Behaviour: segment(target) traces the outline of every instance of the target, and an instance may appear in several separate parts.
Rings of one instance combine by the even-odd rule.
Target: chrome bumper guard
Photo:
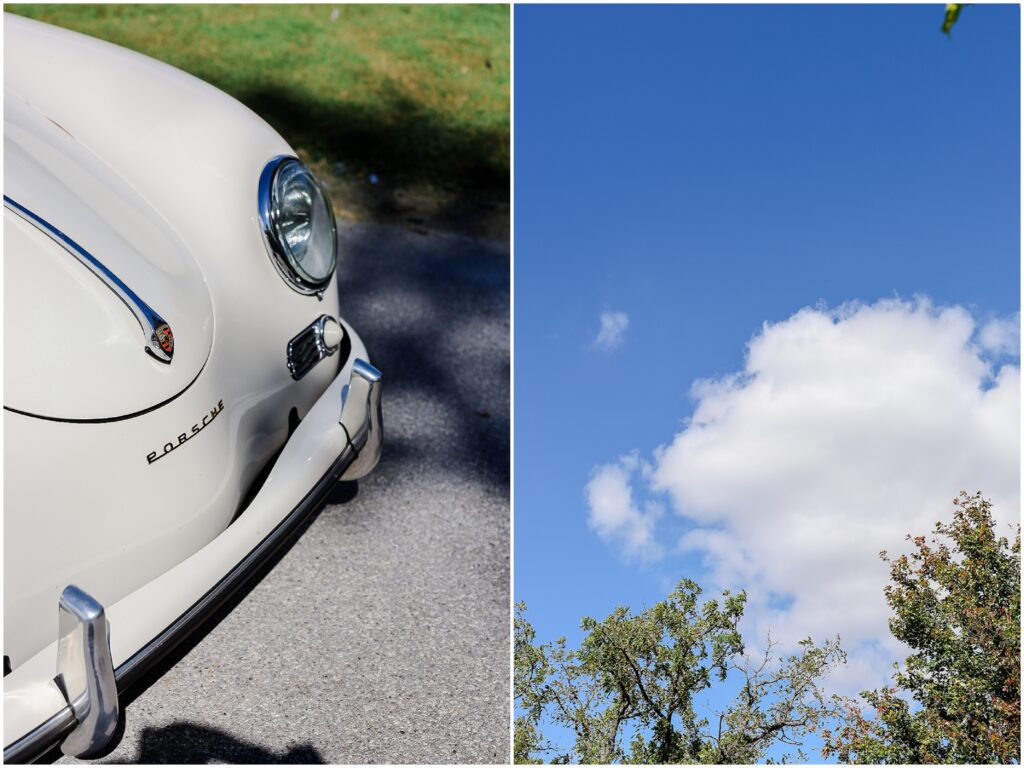
[[[308,514],[317,509],[337,480],[355,480],[365,476],[378,464],[382,450],[381,372],[364,360],[354,360],[349,384],[342,388],[339,421],[347,436],[349,450],[344,452],[317,485],[246,558],[235,566],[202,600],[114,671],[110,648],[110,630],[103,605],[77,586],[67,585],[59,600],[59,632],[56,682],[69,706],[32,732],[4,750],[4,762],[30,762],[60,742],[62,753],[76,757],[96,756],[108,746],[116,730],[120,713],[117,689],[125,690],[140,676],[143,669],[153,663],[184,639],[286,541]]]
[[[64,754],[75,757],[85,757],[96,753],[108,744],[117,726],[119,715],[118,697],[110,648],[110,629],[102,605],[91,596],[76,586],[70,585],[64,589],[59,601],[59,636],[56,681],[72,710],[78,724],[61,746]]]
[[[381,372],[362,359],[355,359],[349,384],[341,390],[341,411],[339,419],[357,456],[342,474],[342,480],[355,480],[365,476],[377,465],[381,455],[383,442],[381,400]]]

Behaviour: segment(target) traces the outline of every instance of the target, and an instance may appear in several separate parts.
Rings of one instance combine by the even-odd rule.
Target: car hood
[[[184,391],[200,374],[211,352],[214,328],[213,307],[203,274],[181,237],[144,197],[57,122],[5,86],[4,99],[4,408],[35,416],[68,421],[103,421],[130,417],[163,404]],[[168,363],[146,352],[147,334],[125,301],[61,241],[61,234],[84,250],[168,324],[173,335],[173,356]]]

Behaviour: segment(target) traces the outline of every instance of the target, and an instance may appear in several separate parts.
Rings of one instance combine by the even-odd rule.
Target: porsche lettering
[[[182,433],[178,435],[175,441],[171,441],[164,444],[161,451],[156,451],[150,452],[147,456],[147,462],[151,464],[163,457],[182,445],[200,432],[210,423],[215,419],[224,408],[223,400],[219,400],[217,404],[212,408],[208,414],[204,415],[200,421],[192,425],[189,433]]]

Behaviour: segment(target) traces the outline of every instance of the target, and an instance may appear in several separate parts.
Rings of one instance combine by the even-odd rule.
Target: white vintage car
[[[339,316],[334,215],[320,184],[275,131],[240,103],[188,74],[134,52],[46,24],[4,15],[4,759],[9,762],[31,761],[58,744],[67,755],[91,756],[107,748],[119,718],[118,694],[202,621],[317,508],[337,480],[360,478],[375,466],[381,453],[380,377],[357,334]]]

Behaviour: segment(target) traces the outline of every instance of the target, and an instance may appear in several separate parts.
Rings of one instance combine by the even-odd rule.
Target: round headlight
[[[336,225],[332,209],[326,194],[309,169],[298,158],[282,156],[271,160],[263,170],[259,184],[259,213],[262,228],[272,260],[282,277],[296,290],[305,294],[320,293],[330,281],[336,266]]]

